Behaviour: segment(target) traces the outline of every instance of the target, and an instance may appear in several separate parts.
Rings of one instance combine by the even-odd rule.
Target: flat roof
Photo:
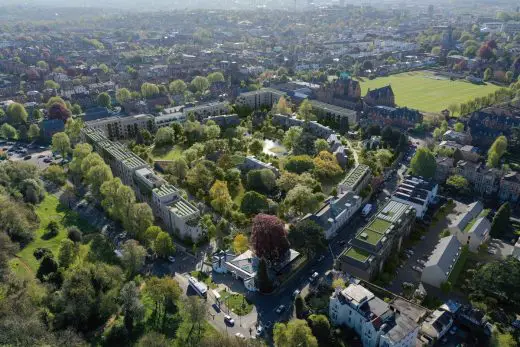
[[[392,226],[392,223],[376,217],[366,226],[362,230],[356,237],[356,239],[361,241],[366,242],[372,245],[377,245],[384,236],[386,231]]]
[[[370,253],[367,252],[361,249],[353,247],[351,247],[343,254],[346,256],[356,260],[364,263],[370,257]]]
[[[171,203],[170,204],[170,211],[174,212],[174,214],[180,217],[185,217],[193,214],[194,213],[199,212],[197,208],[187,201],[180,197]]]
[[[362,164],[360,164],[350,171],[348,175],[345,178],[342,183],[350,187],[354,187],[357,186],[364,176],[370,172],[370,168],[366,165]]]
[[[154,188],[153,191],[158,197],[163,197],[168,195],[177,193],[178,191],[178,189],[172,185],[170,184],[164,184],[157,188]]]

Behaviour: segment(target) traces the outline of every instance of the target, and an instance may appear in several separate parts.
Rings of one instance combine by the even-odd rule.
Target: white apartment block
[[[350,283],[348,287],[340,291],[338,290],[331,296],[329,306],[329,315],[333,325],[342,325],[350,327],[359,335],[363,347],[415,347],[420,326],[419,322],[425,317],[427,310],[401,299],[397,299],[389,304],[377,297],[369,290],[358,284]]]

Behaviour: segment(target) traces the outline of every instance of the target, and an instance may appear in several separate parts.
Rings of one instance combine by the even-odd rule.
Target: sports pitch
[[[494,84],[478,85],[462,80],[451,81],[443,76],[435,76],[432,72],[426,71],[415,71],[413,72],[404,73],[383,77],[379,77],[373,80],[369,80],[365,78],[360,82],[362,91],[362,95],[365,95],[368,89],[375,89],[391,84],[394,93],[396,104],[399,106],[417,109],[421,111],[438,113],[453,103],[460,104],[477,97],[485,96],[500,88]]]

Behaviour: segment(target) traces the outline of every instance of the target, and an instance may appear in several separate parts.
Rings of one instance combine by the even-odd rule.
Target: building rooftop
[[[349,109],[330,104],[326,103],[316,100],[310,100],[311,104],[315,107],[319,108],[325,111],[328,111],[333,112],[338,114],[349,115],[356,115],[356,111],[354,110]]]
[[[392,225],[392,223],[376,217],[366,226],[362,230],[356,237],[356,239],[361,241],[366,242],[372,245],[377,245],[386,234]]]
[[[179,191],[176,187],[170,184],[164,184],[159,187],[154,189],[153,190],[154,194],[155,194],[160,198],[164,197],[171,194],[177,194]]]
[[[451,271],[455,265],[457,259],[461,252],[462,247],[456,236],[452,235],[440,239],[433,252],[426,263],[425,268],[433,266],[438,266],[444,273],[448,275]]]
[[[169,204],[170,210],[176,215],[182,218],[191,216],[194,214],[199,212],[199,210],[193,205],[181,197],[179,195],[174,201]]]
[[[351,189],[355,189],[365,176],[370,173],[370,168],[366,165],[360,164],[350,171],[349,173],[346,177],[342,182],[341,184],[351,188]]]
[[[149,165],[144,161],[144,160],[132,153],[132,155],[127,158],[122,160],[121,163],[130,169],[134,169],[140,167]]]
[[[371,254],[361,249],[355,247],[351,247],[343,254],[346,256],[363,263],[367,261]]]

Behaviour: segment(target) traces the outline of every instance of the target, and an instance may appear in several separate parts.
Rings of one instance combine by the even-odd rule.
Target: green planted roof
[[[380,218],[375,218],[364,228],[362,230],[355,238],[363,242],[366,242],[372,245],[376,245],[385,235],[385,233],[393,224]]]
[[[344,184],[350,187],[355,187],[363,177],[364,177],[368,170],[370,170],[368,166],[362,164],[351,170],[347,177],[343,180],[342,184]]]
[[[361,262],[365,262],[369,257],[370,255],[371,254],[367,252],[358,248],[350,247],[344,254],[344,255],[351,258]]]

